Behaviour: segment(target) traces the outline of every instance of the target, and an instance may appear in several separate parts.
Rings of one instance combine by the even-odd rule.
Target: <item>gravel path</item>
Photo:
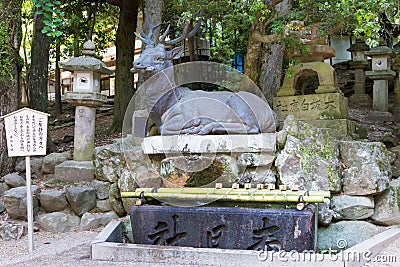
[[[29,255],[28,248],[28,238],[25,236],[19,240],[3,241],[0,242],[0,267],[6,266],[8,267],[31,266],[39,267],[46,266],[100,266],[122,266],[121,263],[103,262],[94,262],[90,260],[90,243],[100,231],[86,231],[82,232],[74,231],[76,232],[62,233],[39,232],[34,234],[34,242],[35,248],[33,253]],[[123,266],[138,266],[131,263],[124,263]]]
[[[26,235],[19,240],[5,241],[0,241],[0,267],[18,267],[23,266],[48,267],[66,266],[81,267],[89,266],[104,267],[131,266],[146,267],[163,266],[152,264],[140,264],[133,262],[124,262],[94,261],[90,260],[90,243],[102,229],[95,231],[82,231],[84,232],[75,231],[67,233],[52,233],[43,231],[35,233],[34,237],[35,251],[31,254],[28,253],[28,239]],[[392,243],[379,254],[380,258],[373,261],[369,266],[379,267],[383,266],[394,267],[400,267],[400,238]],[[390,260],[393,261],[393,257],[397,262],[382,262]]]

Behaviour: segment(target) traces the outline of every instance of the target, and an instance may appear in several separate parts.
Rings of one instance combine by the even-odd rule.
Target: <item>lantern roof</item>
[[[93,57],[95,55],[95,51],[96,45],[90,40],[84,43],[82,52],[83,56],[79,57],[74,57],[68,60],[63,62],[59,62],[59,68],[69,71],[95,71],[101,74],[110,74],[114,73],[114,71],[106,67],[105,63],[98,59]]]

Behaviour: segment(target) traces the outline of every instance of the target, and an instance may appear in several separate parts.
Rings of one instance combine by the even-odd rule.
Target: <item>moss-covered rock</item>
[[[299,185],[301,189],[314,190],[329,190],[336,192],[341,191],[341,165],[339,161],[339,141],[330,134],[329,130],[314,127],[304,122],[296,120],[291,115],[285,121],[283,129],[288,133],[284,149],[279,154],[275,162],[280,178],[280,182],[289,186],[295,184]]]
[[[343,175],[343,190],[346,195],[367,195],[379,193],[386,189],[390,178],[391,178],[391,167],[390,160],[391,156],[383,143],[377,142],[349,141],[340,141],[340,156],[345,168]]]
[[[384,193],[380,195],[375,198],[375,210],[372,219],[375,223],[383,225],[393,225],[400,224],[400,180],[397,179],[390,182],[388,189]]]

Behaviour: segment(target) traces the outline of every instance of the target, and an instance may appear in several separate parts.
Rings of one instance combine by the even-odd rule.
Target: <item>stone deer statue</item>
[[[251,134],[275,132],[279,122],[276,115],[265,101],[254,94],[244,91],[240,91],[236,93],[228,91],[218,91],[208,92],[200,90],[192,90],[186,87],[176,87],[163,94],[161,89],[150,85],[146,90],[147,104],[150,118],[158,125],[162,135],[194,134],[204,135],[209,134]],[[158,25],[154,26],[148,20],[146,22],[149,33],[145,34],[138,23],[139,35],[135,33],[138,38],[147,45],[138,59],[133,62],[132,72],[142,72],[148,77],[157,73],[173,65],[171,60],[180,58],[184,46],[176,47],[168,51],[165,46],[174,44],[194,35],[201,25],[201,18],[189,33],[188,30],[190,25],[186,24],[180,37],[172,40],[166,40],[170,25],[157,41],[152,41],[152,33]]]

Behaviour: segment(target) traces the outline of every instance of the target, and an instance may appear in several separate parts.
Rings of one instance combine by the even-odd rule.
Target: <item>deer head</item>
[[[201,17],[197,22],[192,31],[188,32],[189,27],[189,23],[186,23],[182,32],[181,36],[175,39],[171,40],[166,40],[170,28],[170,24],[165,31],[158,40],[154,41],[152,40],[152,36],[155,29],[160,26],[160,24],[154,25],[150,23],[148,19],[146,19],[146,23],[148,30],[148,34],[146,35],[141,28],[138,21],[138,30],[140,35],[135,32],[135,34],[142,42],[146,44],[145,48],[142,52],[139,58],[133,62],[133,67],[131,70],[132,72],[141,71],[149,72],[153,74],[171,66],[172,66],[172,60],[180,58],[183,52],[183,46],[176,47],[171,50],[167,51],[166,46],[172,45],[182,41],[183,40],[191,37],[197,32],[200,27],[201,23]]]

